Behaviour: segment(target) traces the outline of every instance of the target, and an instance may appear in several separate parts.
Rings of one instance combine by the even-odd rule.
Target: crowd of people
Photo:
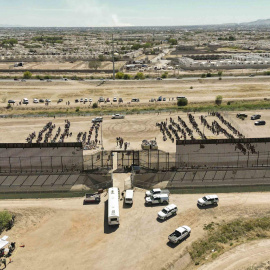
[[[93,123],[88,132],[88,134],[87,136],[87,132],[79,132],[77,136],[77,142],[82,142],[84,146],[85,145],[90,146],[88,145],[95,146],[99,143],[100,143],[100,139],[99,141],[98,139],[100,124],[95,122],[96,123]],[[94,135],[93,141],[92,139],[92,135]]]

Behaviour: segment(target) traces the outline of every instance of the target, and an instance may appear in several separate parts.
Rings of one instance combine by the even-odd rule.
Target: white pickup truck
[[[185,225],[185,226],[180,227],[176,229],[173,233],[168,236],[168,240],[173,243],[176,244],[176,243],[180,243],[180,241],[189,236],[191,232],[191,228]]]
[[[219,202],[218,196],[216,195],[208,195],[203,197],[199,199],[198,199],[197,203],[198,205],[203,207],[204,206],[213,205],[217,205]]]
[[[148,197],[153,195],[162,194],[167,194],[168,196],[170,195],[170,191],[166,189],[162,190],[159,188],[155,188],[157,189],[153,189],[149,191],[146,191],[145,193],[145,197]]]
[[[123,119],[126,117],[124,115],[116,114],[112,115],[112,118],[110,119]]]
[[[168,204],[169,202],[169,196],[166,194],[158,194],[156,195],[155,195],[148,197],[145,198],[145,203],[149,205],[156,204]]]

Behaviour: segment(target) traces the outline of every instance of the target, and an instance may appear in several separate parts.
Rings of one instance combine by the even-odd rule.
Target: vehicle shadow
[[[109,234],[115,232],[119,227],[119,225],[115,225],[111,226],[108,225],[108,201],[107,199],[104,203],[104,232],[105,234]]]
[[[162,206],[164,207],[167,205],[157,204],[149,204],[145,203],[145,207],[158,207]]]
[[[133,204],[126,204],[124,200],[123,201],[123,209],[128,209],[132,208]]]
[[[201,206],[197,204],[197,206],[200,210],[204,210],[212,208],[216,208],[218,205],[218,204],[203,206]]]
[[[175,248],[180,244],[185,241],[190,237],[190,233],[188,236],[183,239],[178,243],[175,244],[169,241],[167,242],[167,246],[171,248]]]
[[[176,215],[171,215],[171,216],[163,220],[158,218],[157,216],[156,220],[160,223],[162,223],[167,221],[174,217]]]

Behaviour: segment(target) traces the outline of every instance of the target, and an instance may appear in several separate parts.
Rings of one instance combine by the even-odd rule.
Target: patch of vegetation
[[[10,212],[6,211],[1,211],[0,214],[0,234],[5,230],[9,229],[10,227],[10,223],[12,220],[12,214]]]
[[[261,218],[238,219],[225,223],[219,224],[211,223],[205,226],[208,232],[206,236],[202,239],[193,242],[189,249],[189,253],[191,257],[194,262],[199,262],[205,260],[210,254],[213,259],[229,249],[232,245],[232,243],[240,244],[246,241],[259,239],[266,238],[270,238],[270,217],[263,217]]]
[[[33,37],[32,40],[36,42],[36,41],[40,42],[49,43],[63,43],[63,37],[59,36],[35,36],[37,37]]]
[[[31,79],[32,77],[32,73],[29,71],[25,71],[23,75],[23,78],[26,79]]]
[[[219,106],[222,104],[223,97],[220,95],[218,95],[215,100],[215,104]]]
[[[188,102],[187,98],[181,98],[177,100],[177,106],[180,106],[178,107],[183,106],[187,106]]]

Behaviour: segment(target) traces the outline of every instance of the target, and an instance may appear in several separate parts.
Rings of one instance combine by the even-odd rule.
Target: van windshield
[[[163,209],[162,212],[166,214],[169,212],[165,209]]]

